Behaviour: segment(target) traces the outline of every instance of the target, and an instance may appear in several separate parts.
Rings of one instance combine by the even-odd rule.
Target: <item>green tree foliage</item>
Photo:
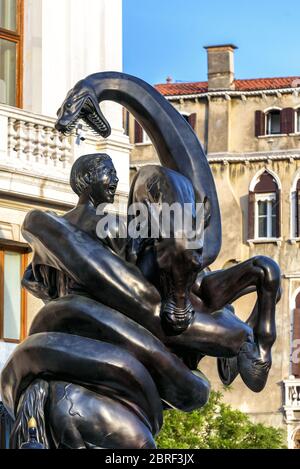
[[[164,424],[162,430],[157,439],[158,448],[172,449],[281,449],[285,448],[284,441],[284,432],[280,429],[269,427],[259,423],[255,423],[251,422],[248,416],[240,411],[234,409],[222,401],[222,393],[213,391],[209,401],[206,406],[201,409],[188,413],[184,413],[179,411],[169,410],[164,413]]]

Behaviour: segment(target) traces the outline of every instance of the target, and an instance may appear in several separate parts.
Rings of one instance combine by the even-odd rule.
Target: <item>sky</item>
[[[123,71],[139,77],[152,84],[165,82],[167,76],[171,76],[174,82],[189,81],[205,81],[207,77],[207,66],[205,45],[232,43],[239,47],[235,52],[235,78],[250,78],[284,76],[300,76],[300,0],[169,0],[123,0]]]

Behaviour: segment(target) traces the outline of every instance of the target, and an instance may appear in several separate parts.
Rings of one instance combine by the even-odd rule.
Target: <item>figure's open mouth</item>
[[[107,121],[106,121],[99,108],[97,110],[95,104],[92,99],[88,96],[84,101],[80,111],[75,114],[73,118],[66,124],[64,122],[64,117],[58,119],[55,126],[57,130],[61,131],[64,135],[68,135],[72,133],[76,127],[79,120],[83,120],[91,129],[95,133],[100,135],[105,138],[109,136],[111,131],[110,127]]]
[[[113,184],[109,185],[108,189],[108,193],[111,195],[115,195],[117,188],[117,184]]]

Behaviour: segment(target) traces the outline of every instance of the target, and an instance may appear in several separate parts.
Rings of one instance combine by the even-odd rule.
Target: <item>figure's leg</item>
[[[150,430],[150,425],[143,413],[139,414],[122,404],[116,399],[97,394],[79,385],[60,381],[50,381],[49,414],[51,431],[57,448],[74,449],[96,448],[101,449],[133,449],[156,448],[153,436]]]
[[[248,386],[256,392],[264,387],[271,364],[271,348],[276,338],[275,311],[276,304],[280,296],[280,271],[278,266],[272,259],[262,256],[258,256],[226,270],[214,272],[205,276],[198,291],[200,297],[208,309],[212,311],[225,305],[254,289],[257,293],[257,302],[247,322],[253,330],[254,336],[254,341],[247,341],[243,346],[237,359],[238,368],[241,375]],[[229,363],[223,361],[224,366]],[[232,367],[236,365],[233,360]]]
[[[241,292],[246,291],[250,287],[255,287],[257,294],[257,307],[255,307],[247,322],[252,326],[255,337],[258,341],[261,351],[261,357],[265,360],[269,360],[270,349],[276,338],[275,313],[275,308],[280,289],[280,271],[278,266],[272,259],[262,256],[257,256],[226,270],[211,273],[204,277],[199,290],[199,295],[207,307],[213,311],[221,308],[230,303],[241,296]]]

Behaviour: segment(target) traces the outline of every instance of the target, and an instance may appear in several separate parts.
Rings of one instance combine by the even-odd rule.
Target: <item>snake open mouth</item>
[[[81,119],[85,121],[85,123],[89,126],[91,130],[105,138],[107,136],[110,134],[110,127],[102,115],[100,115],[95,108],[93,101],[89,98],[87,98],[79,115]]]
[[[109,124],[104,117],[97,103],[89,96],[82,98],[76,103],[74,101],[73,103],[68,100],[58,111],[58,119],[55,125],[56,129],[65,135],[70,135],[75,129],[79,120],[83,120],[94,133],[105,138],[109,136],[111,131]],[[72,106],[76,106],[75,112],[72,113]],[[78,104],[82,106],[78,110]]]

